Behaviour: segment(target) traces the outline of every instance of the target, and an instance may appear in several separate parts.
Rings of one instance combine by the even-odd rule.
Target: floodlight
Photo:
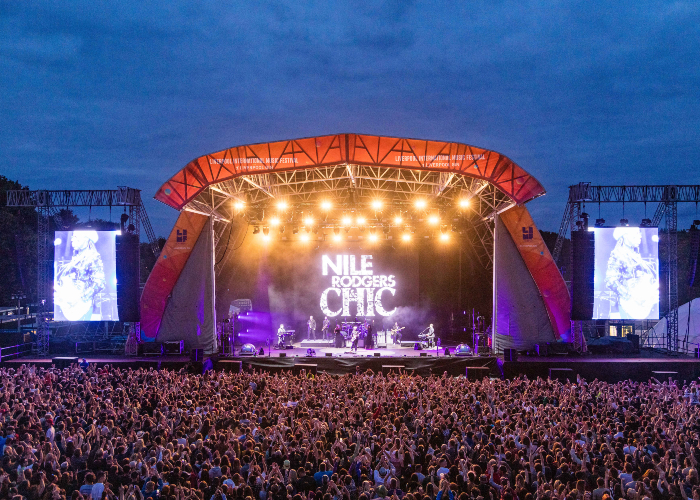
[[[378,236],[374,233],[371,233],[368,238],[369,238],[369,241],[374,242],[376,242],[378,240]]]
[[[357,222],[358,226],[362,226],[365,225],[366,221],[365,217],[361,216],[360,215],[357,219]]]
[[[383,204],[381,200],[373,200],[371,204],[372,208],[375,210],[379,210],[382,208]]]
[[[340,231],[341,230],[337,227],[334,227],[333,230],[335,235],[338,235]]]
[[[427,202],[423,199],[417,199],[415,202],[415,208],[419,209],[420,210],[425,209],[427,205]]]
[[[263,229],[263,233],[265,236],[269,235],[269,232],[270,230],[268,226],[264,226]]]
[[[309,234],[305,233],[302,233],[300,236],[300,240],[303,242],[307,242],[311,239],[310,238]]]
[[[449,239],[450,238],[448,233],[441,233],[440,238],[441,241],[448,241]]]
[[[270,225],[275,226],[279,225],[280,223],[280,219],[277,217],[272,217],[270,220]]]
[[[279,202],[278,200],[277,206],[278,210],[283,211],[287,209],[288,207],[287,201],[281,200]]]
[[[332,207],[332,205],[330,201],[325,200],[321,202],[321,208],[324,210],[330,210]]]
[[[311,217],[305,217],[304,219],[304,223],[306,226],[310,226],[313,225],[314,221],[315,220]]]
[[[465,198],[463,198],[459,200],[459,204],[460,208],[467,208],[469,205],[469,199]]]
[[[337,233],[333,235],[333,241],[338,242],[340,242],[342,238],[338,233]]]
[[[260,231],[260,227],[258,226],[254,226],[253,233],[254,234],[258,234]]]
[[[342,222],[343,226],[350,226],[352,223],[352,218],[348,216],[344,216],[342,219]]]
[[[237,199],[234,203],[234,208],[237,210],[241,210],[244,208],[244,204],[242,201],[238,200]]]
[[[394,219],[394,224],[398,225],[402,224],[403,220],[403,219],[400,215],[396,215]]]
[[[406,242],[407,242],[411,240],[411,234],[409,233],[404,233],[402,236],[402,240]]]
[[[428,222],[432,225],[434,225],[438,224],[440,219],[439,218],[437,215],[432,215],[428,218]]]

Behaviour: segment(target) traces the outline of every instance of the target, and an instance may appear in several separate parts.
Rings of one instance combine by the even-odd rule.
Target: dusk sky
[[[549,193],[528,205],[540,229],[558,230],[569,185],[585,180],[598,184],[700,184],[700,1],[667,2],[633,1],[349,2],[220,2],[148,1],[96,2],[92,0],[0,1],[0,6],[0,173],[35,189],[112,189],[121,184],[141,189],[156,234],[167,236],[178,212],[151,199],[160,185],[193,158],[236,145],[346,132],[456,141],[502,152],[540,180]]]

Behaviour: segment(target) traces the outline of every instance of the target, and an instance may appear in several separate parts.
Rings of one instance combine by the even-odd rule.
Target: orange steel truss
[[[238,146],[196,158],[161,186],[154,198],[180,211],[209,186],[239,177],[274,172],[294,171],[339,165],[371,166],[432,172],[452,173],[487,181],[517,204],[522,204],[544,194],[545,190],[535,178],[507,157],[497,152],[460,143],[356,134],[338,134],[333,135]]]

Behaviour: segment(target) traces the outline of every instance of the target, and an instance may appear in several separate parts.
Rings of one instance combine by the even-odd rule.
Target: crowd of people
[[[260,372],[232,373],[210,371],[201,376],[182,371],[77,367],[61,370],[25,366],[0,369],[0,499],[168,500],[490,500],[639,500],[700,499],[697,384],[679,385],[670,381],[605,383],[596,380],[569,382],[525,379],[468,381],[463,377],[365,373],[341,376]]]

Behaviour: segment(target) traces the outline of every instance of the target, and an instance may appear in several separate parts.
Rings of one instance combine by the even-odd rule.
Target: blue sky
[[[464,142],[504,153],[542,181],[549,194],[529,205],[540,228],[556,231],[563,212],[568,185],[586,180],[598,184],[700,184],[700,2],[502,1],[480,2],[264,2],[178,1],[100,2],[77,0],[25,2],[0,0],[0,173],[35,188],[102,189],[124,184],[141,189],[156,233],[167,236],[177,212],[151,199],[157,188],[192,158],[234,145],[342,132],[355,132]]]

